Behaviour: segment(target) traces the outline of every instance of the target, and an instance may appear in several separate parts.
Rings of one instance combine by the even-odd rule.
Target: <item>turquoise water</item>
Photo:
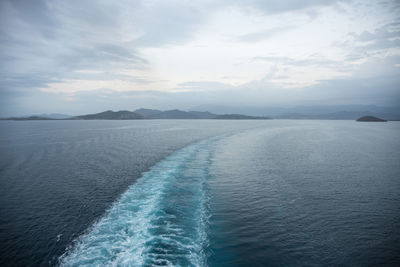
[[[132,266],[153,265],[205,266],[207,262],[206,250],[208,246],[207,228],[209,223],[209,195],[208,182],[213,146],[217,139],[209,139],[182,149],[168,157],[154,166],[123,194],[110,209],[103,218],[90,228],[89,232],[78,240],[71,252],[61,260],[61,265],[70,266],[93,265],[127,265]]]
[[[400,179],[400,124],[396,122],[382,123],[358,123],[351,121],[227,121],[199,121],[95,122],[85,126],[79,122],[7,125],[17,135],[2,134],[1,144],[4,152],[1,156],[2,210],[0,233],[2,240],[2,265],[34,265],[91,266],[376,266],[397,266],[400,262]]]

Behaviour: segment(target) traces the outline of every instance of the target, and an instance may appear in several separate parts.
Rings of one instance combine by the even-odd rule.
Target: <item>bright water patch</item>
[[[94,224],[86,234],[79,238],[74,247],[60,259],[61,266],[126,265],[137,266],[148,265],[191,266],[206,266],[205,250],[208,245],[206,233],[209,215],[208,207],[209,195],[207,185],[208,171],[212,158],[212,148],[216,139],[214,138],[187,147],[176,152],[154,166],[123,194],[119,200],[111,207],[104,217]]]

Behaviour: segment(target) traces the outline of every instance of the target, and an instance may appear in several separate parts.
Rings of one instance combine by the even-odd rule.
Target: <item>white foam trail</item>
[[[210,164],[211,148],[216,139],[210,139],[205,141],[189,146],[173,154],[151,168],[114,203],[105,216],[92,226],[89,231],[77,240],[74,247],[68,250],[60,259],[60,266],[105,266],[122,266],[165,265],[169,266],[184,265],[205,266],[206,262],[204,249],[207,245],[207,237],[206,230],[208,219],[207,169]]]

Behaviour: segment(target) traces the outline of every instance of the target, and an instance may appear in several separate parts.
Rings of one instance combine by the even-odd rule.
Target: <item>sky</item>
[[[354,1],[322,0],[240,0],[202,1],[168,0],[153,1],[51,0],[0,0],[0,116],[7,116],[48,113],[61,113],[75,115],[110,110],[134,110],[138,108],[178,109],[189,110],[204,105],[272,107],[286,107],[308,105],[345,105],[354,104],[388,106],[400,106],[400,2],[395,0]]]

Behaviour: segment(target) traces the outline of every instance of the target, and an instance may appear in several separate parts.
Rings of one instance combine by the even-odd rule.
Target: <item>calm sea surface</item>
[[[360,123],[352,121],[302,121],[280,120],[253,121],[187,120],[148,120],[144,121],[0,121],[0,266],[74,266],[113,265],[144,266],[161,265],[184,266],[400,266],[400,122]]]

